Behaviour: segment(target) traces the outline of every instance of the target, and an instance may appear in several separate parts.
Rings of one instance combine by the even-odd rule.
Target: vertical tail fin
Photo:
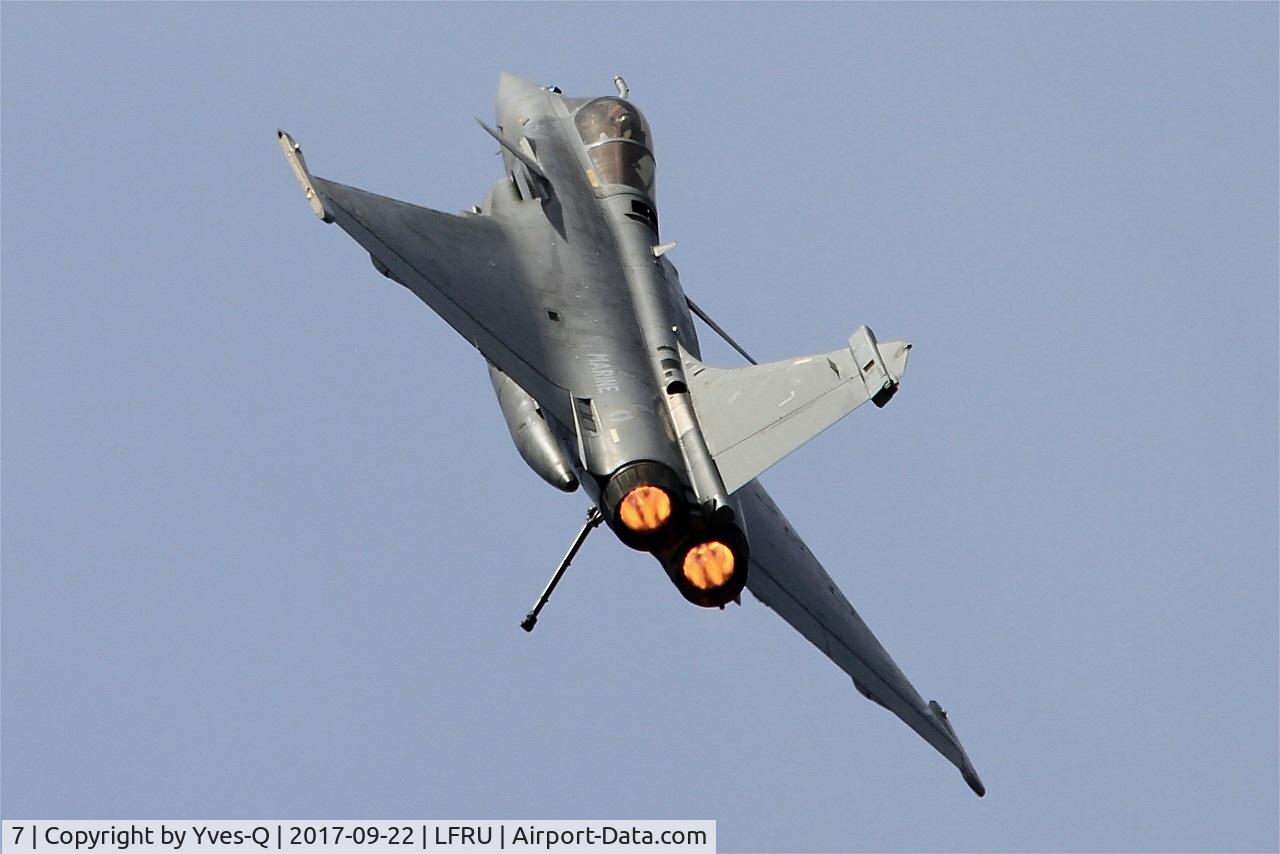
[[[742,486],[870,399],[880,408],[895,394],[912,345],[901,341],[878,343],[870,329],[862,325],[853,333],[845,349],[777,362],[732,369],[710,368],[686,353],[682,353],[691,396],[704,435],[728,492]]]

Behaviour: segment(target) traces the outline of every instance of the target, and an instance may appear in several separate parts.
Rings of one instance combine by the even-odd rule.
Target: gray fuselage
[[[502,143],[507,174],[489,192],[478,212],[501,226],[528,281],[538,283],[527,309],[537,313],[544,351],[555,363],[559,386],[568,386],[570,401],[546,401],[536,388],[528,389],[586,489],[624,543],[656,554],[680,586],[680,573],[671,566],[675,552],[687,546],[690,535],[732,540],[740,556],[737,590],[745,573],[746,540],[694,412],[680,351],[700,354],[688,305],[676,271],[659,243],[651,136],[639,110],[618,96],[577,100],[505,75],[499,86],[496,133]],[[636,535],[619,522],[619,504],[630,489],[642,483],[660,484],[678,504],[678,541]],[[557,476],[541,472],[551,483]]]

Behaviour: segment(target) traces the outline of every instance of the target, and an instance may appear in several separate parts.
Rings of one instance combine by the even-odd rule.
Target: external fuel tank
[[[544,481],[565,492],[573,492],[580,486],[571,464],[542,414],[537,402],[519,385],[490,363],[488,367],[491,381],[512,439],[521,457]]]

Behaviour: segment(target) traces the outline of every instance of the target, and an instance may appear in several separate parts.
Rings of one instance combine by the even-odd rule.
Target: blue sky
[[[9,817],[716,818],[722,850],[1275,850],[1279,833],[1277,347],[1277,4],[481,5],[3,5],[3,289],[2,814]],[[945,704],[990,793],[977,801],[952,768],[754,599],[720,614],[688,607],[652,561],[603,536],[591,539],[532,637],[516,627],[579,524],[584,498],[557,494],[524,468],[507,437],[478,355],[410,295],[378,276],[354,242],[312,218],[273,139],[278,126],[299,138],[315,173],[447,211],[471,206],[500,172],[493,144],[470,119],[488,116],[501,69],[597,95],[621,72],[655,132],[662,222],[687,290],[760,359],[832,349],[860,323],[917,345],[901,392],[885,411],[857,412],[765,476],[776,499],[922,693]],[[736,361],[704,334],[712,360]]]

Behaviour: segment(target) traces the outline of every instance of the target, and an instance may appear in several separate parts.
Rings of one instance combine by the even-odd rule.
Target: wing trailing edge
[[[925,702],[820,563],[802,541],[760,483],[752,482],[738,492],[750,539],[751,549],[747,586],[754,596],[774,611],[847,674],[861,694],[894,714],[955,766],[971,789],[981,798],[986,791],[944,711],[936,701]]]

